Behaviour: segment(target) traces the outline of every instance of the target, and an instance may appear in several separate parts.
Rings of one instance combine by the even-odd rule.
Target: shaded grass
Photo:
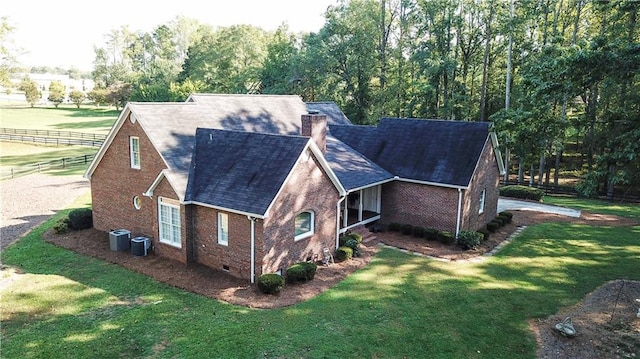
[[[605,201],[604,200],[561,196],[552,196],[548,195],[544,197],[544,203],[572,208],[590,212],[611,215],[613,215],[640,220],[640,205],[617,202]]]
[[[530,227],[498,255],[480,263],[450,263],[434,261],[383,248],[370,265],[348,277],[333,288],[306,302],[280,309],[258,310],[230,305],[171,287],[115,265],[83,256],[42,242],[42,233],[55,222],[53,218],[7,250],[3,257],[5,263],[22,268],[25,272],[2,293],[2,358],[92,357],[99,358],[126,357],[188,358],[199,357],[253,358],[394,358],[398,357],[459,358],[535,358],[535,343],[526,319],[549,316],[563,307],[577,303],[584,295],[609,280],[622,278],[640,280],[637,264],[640,257],[640,227],[598,227],[549,223]]]
[[[0,141],[0,167],[3,175],[9,173],[11,168],[20,172],[20,167],[27,166],[49,161],[73,158],[88,155],[93,155],[97,152],[97,148],[82,146],[67,146],[37,145],[15,142],[10,142]],[[90,162],[69,166],[65,168],[59,168],[47,169],[46,173],[53,175],[79,175],[84,173]]]

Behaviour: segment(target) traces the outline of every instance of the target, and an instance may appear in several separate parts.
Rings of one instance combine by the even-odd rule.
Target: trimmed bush
[[[411,235],[413,231],[413,226],[409,224],[405,224],[401,226],[401,230],[402,234],[407,235]]]
[[[496,232],[499,228],[500,227],[499,224],[493,221],[487,223],[486,227],[488,231],[492,233]]]
[[[473,231],[466,231],[464,230],[459,232],[458,238],[456,240],[457,245],[461,247],[461,248],[465,250],[469,250],[477,248],[481,242],[483,236],[481,233]]]
[[[299,263],[297,263],[287,268],[285,275],[286,275],[286,282],[293,283],[299,282],[306,281],[306,271],[304,267]]]
[[[498,217],[497,217],[492,220],[492,222],[493,222],[497,223],[499,226],[500,227],[504,226],[505,222],[502,218]]]
[[[453,244],[455,241],[455,237],[453,233],[446,231],[439,231],[438,234],[438,240],[444,244]]]
[[[68,216],[69,220],[69,228],[75,230],[79,230],[88,229],[93,227],[92,216],[92,210],[88,208],[78,208],[80,209],[75,209],[70,212]]]
[[[512,219],[511,217],[500,214],[496,217],[501,220],[502,220],[504,225],[511,223]]]
[[[424,227],[416,226],[415,225],[412,232],[414,237],[416,237],[420,238],[424,237],[424,233],[425,229]]]
[[[59,234],[64,234],[69,232],[70,231],[69,226],[69,222],[68,218],[61,218],[55,223],[53,227],[54,233]]]
[[[341,246],[336,250],[336,254],[335,256],[336,260],[341,261],[350,260],[353,256],[353,252],[352,248],[345,246]]]
[[[486,228],[482,228],[477,230],[477,233],[480,233],[482,236],[482,241],[484,241],[488,240],[490,236],[490,232]]]
[[[424,238],[428,240],[432,240],[434,241],[438,240],[438,233],[439,231],[433,228],[425,228],[424,233]]]
[[[344,246],[352,249],[352,253],[353,257],[358,257],[359,255],[359,244],[356,240],[352,238],[348,238],[346,241]]]
[[[544,191],[536,188],[519,185],[513,185],[500,188],[500,195],[502,196],[523,199],[531,200],[540,201],[544,195]]]
[[[360,233],[352,232],[353,233],[349,233],[346,237],[356,240],[358,244],[362,243],[363,239],[363,237]]]
[[[401,228],[401,224],[393,222],[388,225],[388,230],[394,232],[399,232]]]
[[[305,270],[305,274],[306,280],[310,280],[314,279],[317,269],[317,264],[312,262],[301,262],[299,263]]]
[[[513,215],[513,213],[507,211],[503,211],[498,214],[500,216],[506,217],[510,219],[512,219]]]
[[[258,287],[260,291],[266,294],[278,294],[282,289],[284,287],[285,279],[281,276],[275,273],[266,273],[268,274],[263,274],[258,277]]]

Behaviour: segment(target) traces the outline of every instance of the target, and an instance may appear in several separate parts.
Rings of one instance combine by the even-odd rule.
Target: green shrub
[[[336,254],[335,256],[336,260],[341,261],[350,260],[353,256],[353,252],[352,248],[345,246],[341,246],[336,250]]]
[[[497,217],[492,220],[492,222],[493,222],[497,223],[499,226],[500,227],[504,226],[505,222],[502,218],[498,217]]]
[[[405,224],[401,226],[401,230],[402,234],[407,235],[411,235],[413,231],[413,226],[409,224]]]
[[[362,243],[363,239],[363,236],[359,233],[354,232],[350,233],[346,236],[349,238],[356,240],[358,244]]]
[[[544,191],[536,188],[518,185],[512,185],[500,188],[500,195],[502,196],[522,199],[526,199],[531,200],[540,201],[544,195]]]
[[[496,232],[499,228],[500,227],[499,224],[493,221],[487,223],[486,227],[488,231],[492,233]]]
[[[314,279],[317,269],[317,264],[312,262],[301,262],[299,263],[305,270],[305,276],[306,280],[310,280]]]
[[[513,213],[512,212],[504,211],[502,212],[501,212],[497,215],[504,217],[511,219],[512,219],[513,215]]]
[[[496,217],[504,222],[504,226],[505,225],[512,222],[512,218],[513,217],[502,214],[500,214]]]
[[[297,263],[287,268],[285,275],[286,275],[286,282],[292,283],[301,282],[306,280],[306,273],[305,268],[299,263]]]
[[[490,231],[485,228],[481,228],[476,231],[482,235],[482,241],[484,241],[488,240],[490,236]]]
[[[424,233],[424,238],[428,240],[432,240],[434,241],[438,240],[438,233],[439,231],[433,228],[425,228]]]
[[[352,253],[353,257],[358,257],[359,255],[359,244],[355,239],[351,238],[348,238],[343,246],[348,247],[352,249]]]
[[[461,247],[461,248],[465,250],[469,250],[477,248],[480,244],[483,236],[481,233],[474,231],[468,231],[464,230],[459,232],[458,237],[456,240],[457,245]]]
[[[452,244],[455,242],[455,238],[454,234],[448,231],[439,231],[438,234],[438,240],[443,243],[446,244]]]
[[[276,294],[280,292],[284,286],[285,280],[283,277],[275,273],[266,273],[268,274],[263,274],[258,277],[258,287],[260,291],[266,294]]]
[[[420,238],[424,237],[424,233],[425,229],[424,227],[416,226],[414,227],[413,228],[413,232],[412,232],[414,237],[416,237]]]
[[[68,216],[69,220],[69,227],[74,230],[80,230],[92,228],[93,224],[92,219],[92,210],[88,208],[78,208],[80,209],[75,209],[70,212]]]
[[[61,218],[55,223],[53,227],[54,233],[59,234],[64,234],[69,232],[69,222],[68,218]]]
[[[394,232],[399,232],[401,228],[401,224],[393,222],[388,225],[388,230]]]

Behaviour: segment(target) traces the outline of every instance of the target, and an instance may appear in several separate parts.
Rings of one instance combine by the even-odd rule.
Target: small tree
[[[108,91],[106,88],[101,88],[97,87],[88,93],[87,98],[95,103],[95,105],[100,106],[108,103],[107,99]]]
[[[65,97],[65,88],[61,81],[51,81],[49,88],[49,95],[48,100],[52,102],[53,102],[55,107],[58,108],[59,104],[63,102]]]
[[[73,90],[69,95],[70,100],[78,107],[76,108],[80,108],[81,103],[83,102],[86,97],[85,93],[81,91],[77,90]]]
[[[22,81],[19,88],[22,91],[24,91],[26,100],[30,105],[32,109],[41,97],[41,93],[36,82],[32,80],[27,76],[25,76]]]
[[[115,106],[117,110],[118,110],[126,104],[130,97],[133,91],[132,84],[119,81],[119,82],[113,84],[108,87],[107,99],[109,103]]]

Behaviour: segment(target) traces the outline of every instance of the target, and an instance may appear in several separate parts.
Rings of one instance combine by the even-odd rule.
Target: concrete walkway
[[[569,208],[550,205],[534,202],[501,197],[498,201],[498,212],[513,210],[531,211],[551,213],[577,218],[581,217],[581,211]]]

